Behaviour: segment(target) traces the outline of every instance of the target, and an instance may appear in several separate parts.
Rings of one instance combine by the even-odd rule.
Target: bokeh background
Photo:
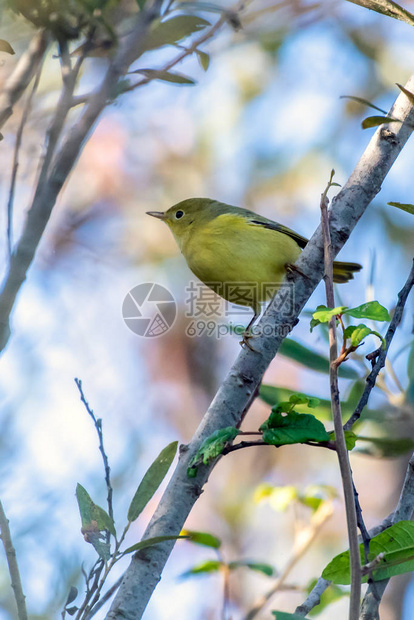
[[[96,559],[95,550],[83,540],[75,494],[77,481],[87,488],[96,503],[105,506],[106,490],[95,428],[80,401],[74,378],[80,378],[91,406],[103,422],[105,445],[112,469],[116,523],[122,530],[130,501],[145,470],[167,442],[188,442],[240,348],[237,336],[189,338],[185,288],[194,280],[165,225],[145,215],[147,210],[162,210],[187,197],[205,196],[252,209],[310,237],[319,221],[319,199],[333,167],[337,183],[345,183],[374,130],[361,130],[361,120],[373,112],[341,95],[360,96],[388,110],[414,67],[414,33],[409,26],[341,0],[305,1],[253,0],[242,16],[242,30],[223,29],[203,50],[212,56],[207,73],[193,57],[178,69],[199,82],[188,88],[154,81],[135,92],[121,96],[106,109],[60,197],[13,315],[13,335],[0,364],[0,496],[11,524],[30,614],[37,618],[58,618],[71,584],[83,589],[82,565],[87,571]],[[334,555],[346,548],[346,533],[338,467],[333,453],[305,446],[241,450],[221,460],[188,520],[187,528],[211,532],[222,540],[222,553],[226,560],[249,559],[272,564],[280,573],[291,559],[295,541],[312,520],[312,510],[294,501],[285,506],[257,492],[259,485],[293,486],[303,493],[311,484],[330,485],[339,494],[332,502],[333,514],[286,580],[293,588],[278,593],[257,617],[269,618],[271,609],[291,611],[306,597],[304,590]],[[342,259],[362,262],[364,270],[336,292],[338,302],[352,307],[374,298],[391,310],[408,273],[414,245],[414,217],[387,205],[387,201],[414,202],[413,174],[414,142],[409,142],[341,254]],[[180,580],[180,575],[199,562],[215,557],[214,551],[181,541],[176,547],[144,617],[149,619],[220,619],[223,586],[220,574]],[[358,429],[361,435],[414,437],[413,412],[414,395],[412,330],[413,298],[389,355],[393,366],[369,403],[372,416]],[[27,211],[49,121],[59,94],[61,76],[54,49],[50,51],[24,136],[14,214],[14,237],[18,236]],[[391,458],[364,454],[368,446],[359,441],[351,459],[367,527],[377,524],[395,507],[409,454]],[[160,338],[139,338],[126,327],[120,309],[128,291],[142,282],[156,282],[170,289],[178,304],[178,315],[173,327]],[[328,377],[284,356],[277,356],[266,374],[264,383],[328,398]],[[240,568],[230,576],[231,618],[242,618],[258,599],[274,585],[274,578]],[[5,127],[0,148],[0,219],[2,264],[7,264],[6,211],[14,145],[22,111],[21,103]],[[17,55],[1,54],[0,85],[7,79],[34,32],[24,19],[3,10],[0,37],[10,41]],[[394,578],[383,602],[383,620],[414,619],[409,577]],[[310,349],[328,355],[324,330],[309,332],[309,312],[325,300],[323,286],[318,287],[292,337]],[[5,557],[0,553],[0,618],[7,620],[15,615]],[[98,84],[107,61],[99,58],[86,60],[79,92]],[[258,398],[245,420],[244,429],[255,430],[269,414],[269,406]],[[157,494],[128,534],[128,545],[138,541],[161,495]],[[378,344],[368,339],[357,359],[348,363],[362,379],[368,371],[362,357]],[[319,616],[323,618],[347,618],[347,598],[341,598]],[[342,379],[342,399],[355,398],[355,381]],[[154,64],[170,57],[172,48],[165,48],[149,57]],[[113,580],[127,567],[127,558],[115,569]],[[249,318],[242,314],[234,320],[246,324]]]

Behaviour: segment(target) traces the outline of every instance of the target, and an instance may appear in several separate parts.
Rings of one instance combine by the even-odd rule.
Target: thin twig
[[[398,294],[398,301],[391,321],[385,336],[385,347],[380,349],[378,356],[372,370],[366,379],[366,386],[354,412],[344,426],[344,430],[350,430],[355,422],[359,419],[363,410],[367,403],[371,392],[375,385],[379,373],[384,366],[388,351],[396,330],[402,319],[405,304],[409,294],[414,285],[414,261],[413,259],[412,267],[405,284]]]
[[[22,141],[24,128],[28,119],[30,112],[33,99],[38,87],[41,75],[43,64],[43,59],[42,57],[37,70],[35,80],[31,91],[26,101],[23,111],[21,120],[16,135],[16,139],[13,157],[13,163],[7,208],[7,235],[8,253],[10,258],[12,251],[13,239],[12,241],[13,218],[13,205],[16,181],[19,163],[19,153]]]
[[[73,95],[78,75],[76,71],[72,70],[72,66],[67,41],[62,40],[59,44],[62,79],[63,87],[56,108],[56,112],[52,122],[47,132],[47,143],[46,152],[43,160],[36,191],[35,196],[40,194],[44,190],[44,186],[47,179],[57,145],[62,133],[66,119],[71,107]]]
[[[314,541],[324,524],[333,514],[333,508],[331,502],[325,502],[315,513],[310,524],[305,530],[301,532],[300,536],[297,540],[293,553],[285,568],[273,587],[262,597],[255,604],[245,617],[245,620],[253,620],[273,596],[282,589],[289,574],[307,551]]]
[[[18,620],[28,620],[25,598],[22,586],[20,574],[15,550],[13,544],[9,527],[9,522],[4,511],[3,505],[0,500],[0,523],[1,539],[5,550],[11,582],[11,585],[13,589],[17,608]]]
[[[123,578],[123,574],[118,579],[99,600],[90,610],[84,620],[90,620],[104,605],[113,595],[119,587]]]
[[[198,50],[199,46],[211,39],[224,25],[229,22],[229,13],[237,15],[247,7],[247,0],[241,0],[234,8],[229,11],[223,11],[221,16],[213,26],[205,32],[191,44],[188,48],[184,48],[173,60],[168,62],[161,68],[156,71],[163,72],[168,71]],[[145,77],[138,82],[124,89],[123,92],[130,92],[151,82],[153,80],[158,78],[155,77]]]
[[[359,500],[359,495],[356,489],[355,484],[353,484],[354,498],[355,505],[356,509],[357,521],[358,527],[361,533],[364,548],[364,552],[365,556],[364,555],[365,564],[368,564],[369,548],[370,537],[366,528],[362,513],[362,509]]]
[[[13,113],[13,107],[23,94],[30,83],[45,55],[50,39],[50,34],[45,30],[37,32],[30,43],[28,48],[21,57],[14,71],[7,81],[0,95],[0,129]]]
[[[354,488],[342,421],[338,379],[337,350],[336,317],[334,315],[329,322],[330,366],[330,384],[331,402],[335,434],[335,439],[344,495],[350,553],[351,585],[349,615],[349,620],[357,620],[359,616],[361,592],[361,565],[358,538],[356,509],[354,499]],[[330,225],[329,220],[327,192],[331,185],[334,172],[332,171],[330,180],[325,191],[322,195],[321,202],[321,213],[324,242],[325,284],[327,303],[328,307],[335,308],[333,281],[333,260],[331,250]]]
[[[99,449],[101,453],[103,461],[105,474],[105,479],[107,490],[107,495],[108,513],[111,519],[114,520],[113,505],[113,490],[110,477],[110,471],[109,461],[104,446],[102,426],[102,422],[101,418],[96,418],[94,413],[85,397],[82,386],[82,381],[77,378],[74,379],[80,393],[81,401],[84,405],[88,413],[92,419],[98,435],[99,443]],[[108,531],[108,539],[110,535]]]

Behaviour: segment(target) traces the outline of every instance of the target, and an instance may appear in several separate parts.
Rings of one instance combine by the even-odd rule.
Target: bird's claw
[[[257,352],[252,346],[249,341],[249,340],[255,336],[246,330],[242,335],[242,339],[239,343],[242,348],[246,347],[252,351]]]

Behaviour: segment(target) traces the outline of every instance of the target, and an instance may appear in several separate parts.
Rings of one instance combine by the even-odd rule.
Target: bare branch
[[[108,600],[112,597],[119,587],[122,581],[122,575],[107,591],[90,610],[86,616],[85,620],[90,620],[105,604]]]
[[[151,24],[160,12],[161,0],[154,0],[153,5],[138,14],[135,26],[119,49],[110,63],[102,84],[92,96],[83,110],[80,118],[69,131],[56,156],[50,172],[47,176],[55,147],[66,116],[71,102],[67,96],[71,90],[71,82],[74,78],[74,72],[62,95],[63,109],[58,110],[49,133],[49,144],[39,181],[31,207],[28,213],[22,234],[11,257],[9,268],[0,296],[0,352],[4,349],[10,336],[10,316],[18,293],[25,279],[57,198],[67,178],[74,166],[83,146],[94,126],[97,119],[109,100],[115,84],[127,71],[131,63],[137,59],[145,50],[145,36]]]
[[[7,237],[9,257],[11,257],[13,241],[12,239],[13,221],[13,207],[15,188],[19,163],[19,153],[22,141],[23,132],[30,113],[32,102],[40,80],[43,63],[43,58],[39,64],[32,89],[26,101],[17,133],[13,157],[13,162],[12,171],[7,208]]]
[[[325,578],[320,577],[315,585],[304,602],[295,609],[295,614],[305,616],[313,609],[320,604],[322,595],[329,586],[331,582],[324,579]]]
[[[375,385],[379,373],[385,364],[388,351],[396,330],[402,319],[404,308],[409,294],[414,285],[414,258],[412,267],[405,284],[398,294],[398,301],[391,321],[385,336],[385,347],[378,350],[378,356],[372,370],[366,379],[366,386],[354,412],[344,426],[344,430],[350,430],[354,424],[359,418],[368,401],[371,392]]]
[[[39,67],[43,60],[50,38],[49,34],[43,30],[36,33],[31,42],[27,50],[21,57],[13,73],[8,80],[3,91],[0,95],[0,130],[13,113],[13,107],[20,98],[37,72]]]
[[[361,590],[361,566],[358,537],[356,508],[354,498],[354,487],[349,459],[342,422],[338,377],[338,365],[337,361],[338,353],[336,323],[336,318],[334,315],[329,322],[330,368],[330,384],[331,404],[335,434],[335,439],[345,502],[345,506],[350,554],[351,587],[350,596],[349,620],[358,620],[360,608]],[[331,309],[335,307],[333,279],[333,259],[331,251],[331,242],[327,192],[331,185],[334,171],[332,171],[330,180],[326,189],[321,198],[321,212],[324,247],[325,284],[327,304]]]
[[[193,54],[199,47],[201,45],[213,37],[227,22],[227,14],[224,10],[221,16],[216,23],[198,38],[187,48],[186,48],[181,52],[171,61],[165,64],[159,71],[166,72],[181,62],[187,57]],[[124,92],[132,91],[140,87],[145,85],[154,79],[153,77],[145,77],[138,82],[126,88]],[[234,12],[238,12],[245,8],[245,1],[243,0],[235,7]]]
[[[145,531],[144,538],[161,535],[178,535],[189,513],[200,494],[215,464],[200,467],[196,478],[190,480],[187,476],[187,467],[203,441],[216,430],[228,426],[237,426],[241,417],[264,373],[299,314],[323,275],[323,238],[320,226],[306,247],[296,264],[303,276],[298,272],[292,273],[293,293],[293,306],[292,319],[288,322],[283,313],[282,293],[277,294],[259,323],[262,333],[272,333],[272,337],[258,336],[255,341],[255,352],[247,350],[242,351],[221,386],[189,445],[181,449],[179,462],[149,525]],[[406,124],[414,123],[414,113],[410,103],[405,95],[400,95],[392,109],[392,113],[403,122],[377,130],[367,148],[348,181],[333,201],[331,212],[331,238],[333,259],[343,246],[362,215],[372,200],[380,190],[384,179],[412,132]],[[137,553],[133,557],[107,618],[111,620],[136,620],[141,617],[152,593],[161,577],[161,573],[174,545],[167,542]],[[407,90],[414,90],[414,79],[413,75],[406,86]]]
[[[0,500],[0,535],[5,551],[11,580],[11,584],[13,589],[17,607],[18,619],[21,620],[28,620],[25,598],[23,591],[16,554],[13,544],[9,527],[9,522],[4,511],[3,505]]]
[[[113,491],[110,476],[110,471],[109,461],[104,447],[102,425],[102,420],[99,418],[97,419],[86,398],[83,391],[82,382],[80,379],[74,378],[80,394],[81,401],[84,405],[87,412],[92,419],[98,435],[99,445],[99,449],[101,453],[103,461],[107,491],[107,495],[108,513],[111,519],[114,520],[113,505],[112,501]],[[107,542],[109,542],[110,532],[107,532]]]

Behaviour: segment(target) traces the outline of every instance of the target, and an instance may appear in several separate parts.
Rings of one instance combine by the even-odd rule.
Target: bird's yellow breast
[[[274,294],[276,288],[282,281],[286,273],[286,264],[295,262],[301,251],[297,243],[286,234],[253,223],[245,217],[230,213],[221,215],[189,231],[185,238],[180,240],[181,250],[190,268],[197,277],[223,297],[233,303],[257,308],[258,302],[264,301]],[[244,290],[238,289],[234,284],[245,284]],[[250,285],[250,294],[245,293]]]

